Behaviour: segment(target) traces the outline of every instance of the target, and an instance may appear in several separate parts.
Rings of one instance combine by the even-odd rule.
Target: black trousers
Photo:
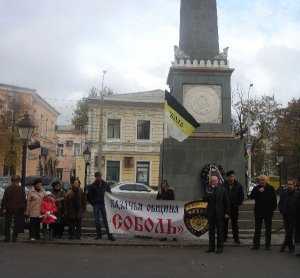
[[[234,240],[239,240],[239,228],[238,224],[239,214],[239,207],[231,207],[230,212],[230,219],[232,228],[232,232]],[[226,219],[225,222],[225,228],[224,239],[227,240],[228,235],[229,223],[229,219]]]
[[[56,223],[52,224],[53,232],[53,236],[56,238],[61,238],[63,236],[65,224],[64,224],[63,220],[61,220]]]
[[[81,238],[81,233],[82,219],[80,218],[76,218],[78,219],[70,219],[68,220],[69,226],[69,235],[70,239],[76,238],[79,239]]]
[[[11,238],[14,242],[17,239],[18,233],[22,232],[22,227],[24,231],[24,216],[22,212],[17,212],[15,213],[6,213],[5,216],[5,222],[4,226],[5,240],[10,242]],[[13,223],[12,231],[13,230],[11,235],[11,227]]]
[[[272,219],[273,215],[261,215],[255,214],[255,232],[253,240],[253,246],[254,246],[258,248],[260,247],[261,232],[262,228],[262,224],[264,221],[265,229],[265,245],[266,247],[270,247],[271,246],[271,242],[272,224]]]
[[[284,248],[287,245],[290,250],[294,248],[294,237],[296,225],[295,220],[293,217],[285,216],[283,218],[284,222],[285,234],[285,239],[283,244]]]
[[[224,243],[224,233],[225,223],[225,219],[217,219],[217,217],[215,216],[211,216],[208,218],[209,228],[209,249],[214,250],[215,248],[215,235],[217,232],[217,249],[223,249]]]
[[[30,220],[30,238],[33,239],[39,240],[40,238],[40,223],[41,221],[39,217],[31,217]]]
[[[299,244],[300,244],[300,220],[299,215],[295,216],[299,218],[297,220],[296,218],[295,225],[295,242]]]

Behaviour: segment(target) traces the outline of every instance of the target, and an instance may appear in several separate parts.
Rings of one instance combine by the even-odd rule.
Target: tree
[[[88,108],[87,99],[83,98],[77,102],[77,105],[75,110],[73,114],[72,123],[78,131],[79,130],[84,130],[88,124]]]
[[[13,94],[2,94],[0,101],[0,157],[3,157],[4,167],[4,174],[13,174],[15,173],[20,160],[21,144],[16,126],[16,122],[23,117],[24,113],[30,110],[27,104],[22,101],[24,100],[15,93]]]
[[[270,174],[271,170],[275,166],[274,157],[271,148],[274,138],[278,112],[280,106],[278,102],[276,101],[274,96],[266,96],[246,98],[242,90],[237,90],[236,94],[237,100],[233,105],[233,109],[235,113],[233,120],[233,131],[242,139],[244,139],[249,129],[250,138],[246,139],[251,141],[251,150],[253,158],[253,168],[254,173],[261,173]]]
[[[76,108],[73,113],[72,123],[75,127],[78,130],[82,130],[80,131],[86,130],[87,124],[88,126],[88,104],[87,102],[88,98],[94,98],[98,97],[97,96],[97,89],[94,87],[92,87],[89,92],[89,96],[87,98],[83,98],[77,102]],[[107,87],[104,90],[103,95],[106,96],[110,96],[114,94],[113,90]]]
[[[294,99],[290,102],[289,102],[287,107],[279,111],[278,119],[276,127],[276,141],[274,145],[274,149],[277,154],[284,157],[284,163],[286,170],[286,176],[295,177],[299,176],[300,162],[300,103],[300,99]]]

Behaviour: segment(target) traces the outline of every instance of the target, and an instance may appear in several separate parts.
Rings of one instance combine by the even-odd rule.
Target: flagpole
[[[163,135],[162,150],[162,160],[161,173],[162,173],[161,175],[162,179],[161,177],[161,182],[163,182],[164,178],[164,174],[165,168],[164,170],[165,166],[164,168],[165,152],[165,124],[166,126],[165,121],[164,119],[163,126]]]

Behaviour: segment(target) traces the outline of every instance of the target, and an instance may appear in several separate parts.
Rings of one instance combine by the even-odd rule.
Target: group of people
[[[265,228],[265,250],[271,250],[272,223],[274,212],[278,206],[284,220],[285,238],[280,251],[284,252],[287,246],[290,253],[295,253],[298,257],[300,253],[300,180],[289,180],[287,186],[281,191],[279,204],[277,206],[277,196],[273,186],[268,184],[268,178],[265,176],[260,176],[256,187],[251,191],[251,197],[255,202],[254,210],[255,228],[252,250],[256,250],[260,249],[260,244],[262,227],[263,221]],[[235,243],[240,244],[238,223],[239,213],[239,208],[242,204],[244,200],[243,186],[236,180],[234,171],[229,171],[226,175],[226,180],[223,184],[218,176],[211,176],[209,186],[205,198],[208,203],[207,212],[209,228],[209,246],[208,253],[214,252],[219,253],[223,253],[224,242],[227,242],[228,230],[228,226],[229,218],[231,221],[233,237]],[[214,238],[217,233],[217,240]]]
[[[109,240],[114,241],[115,239],[109,230],[105,207],[105,192],[111,192],[110,186],[103,180],[100,172],[96,172],[94,182],[87,187],[87,192],[82,191],[80,179],[74,179],[68,192],[64,191],[59,181],[53,183],[51,192],[44,191],[41,179],[36,179],[33,183],[32,187],[26,197],[24,188],[20,186],[20,176],[11,177],[11,185],[6,188],[1,205],[1,211],[5,216],[5,242],[16,241],[19,233],[23,233],[26,222],[29,227],[30,240],[39,240],[42,225],[45,239],[48,234],[50,239],[63,237],[65,225],[69,227],[69,239],[80,239],[82,219],[87,206],[87,201],[92,205],[93,209],[96,231],[96,240],[102,239],[102,222]],[[280,200],[278,206],[276,192],[272,186],[268,184],[267,176],[259,176],[257,186],[251,191],[251,197],[255,202],[254,212],[255,224],[255,230],[252,249],[256,250],[260,249],[260,242],[263,221],[265,228],[265,250],[271,250],[272,221],[274,212],[278,208],[284,219],[285,238],[280,251],[284,252],[287,246],[291,253],[295,252],[300,256],[300,180],[289,180],[287,186],[280,190]],[[236,244],[240,244],[239,231],[239,210],[244,200],[244,193],[243,186],[237,181],[234,171],[229,171],[224,182],[218,175],[211,175],[204,199],[208,203],[207,212],[209,231],[209,252],[223,253],[224,242],[227,242],[229,221],[231,222],[233,238]],[[163,181],[156,199],[163,200],[175,200],[174,190],[170,188],[167,181]],[[13,228],[11,233],[12,223]]]
[[[81,239],[81,229],[82,219],[87,207],[87,200],[93,206],[97,235],[96,239],[100,239],[102,235],[100,216],[102,217],[106,230],[109,239],[114,241],[114,237],[109,232],[108,224],[104,204],[104,196],[105,192],[110,192],[110,188],[107,183],[102,180],[101,173],[97,172],[95,175],[95,182],[88,187],[88,193],[84,192],[81,188],[81,184],[78,178],[72,180],[71,187],[66,193],[61,185],[60,181],[55,181],[52,185],[52,191],[44,191],[41,179],[37,179],[33,182],[32,187],[26,196],[24,188],[20,184],[21,179],[18,175],[11,178],[11,185],[6,188],[1,205],[1,212],[5,217],[5,242],[16,241],[19,233],[23,233],[27,225],[29,229],[30,240],[39,240],[41,233],[41,226],[45,239],[62,238],[64,232],[65,226],[68,226],[69,239]]]

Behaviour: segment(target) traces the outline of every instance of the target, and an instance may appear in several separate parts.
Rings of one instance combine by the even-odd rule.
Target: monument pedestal
[[[244,145],[242,141],[231,136],[219,134],[212,134],[212,137],[208,137],[201,134],[201,136],[195,136],[188,139],[183,142],[178,142],[173,139],[165,139],[163,144],[161,157],[162,161],[161,175],[163,179],[167,179],[171,187],[175,189],[176,200],[181,200],[188,201],[202,198],[204,194],[201,183],[201,172],[204,166],[211,163],[222,166],[225,171],[234,170],[236,171],[238,180],[243,184],[245,184],[245,174],[246,161],[244,158]]]

